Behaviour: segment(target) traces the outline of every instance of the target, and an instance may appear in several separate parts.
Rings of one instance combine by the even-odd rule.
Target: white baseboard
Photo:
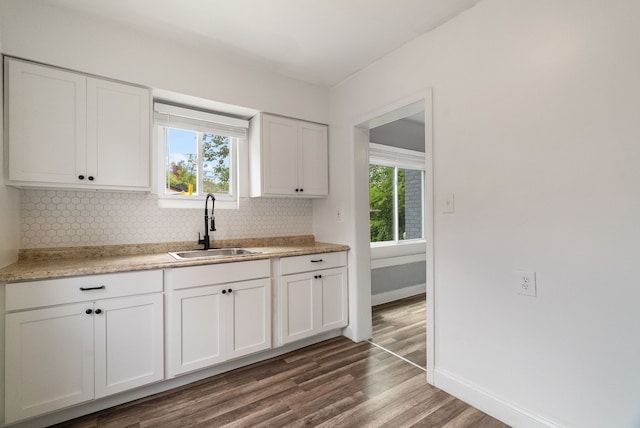
[[[497,397],[474,385],[457,377],[446,370],[436,368],[434,372],[434,385],[450,394],[511,426],[519,428],[562,428],[560,425]]]
[[[417,284],[419,285],[412,286],[377,294],[371,296],[371,305],[373,306],[385,303],[420,294],[426,292],[426,284]]]

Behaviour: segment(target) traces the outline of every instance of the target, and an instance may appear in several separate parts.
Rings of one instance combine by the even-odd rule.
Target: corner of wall
[[[19,190],[8,186],[5,183],[6,170],[4,152],[4,147],[0,152],[0,268],[8,265],[16,261],[18,256],[18,250],[20,246],[20,223],[19,218],[20,194]],[[0,122],[0,133],[3,137],[3,142],[6,138],[2,119]],[[4,118],[3,102],[0,102],[0,117]],[[4,96],[4,89],[2,84],[0,84],[0,101]],[[0,63],[0,82],[3,82],[3,68]],[[0,34],[0,51],[2,46]]]
[[[19,221],[20,194],[18,190],[6,186],[0,179],[0,268],[1,268],[17,261],[20,244],[20,236],[19,232],[20,228]]]

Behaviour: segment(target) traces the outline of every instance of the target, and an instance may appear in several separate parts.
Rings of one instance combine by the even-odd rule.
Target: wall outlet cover
[[[514,285],[515,285],[517,294],[533,297],[536,297],[537,293],[536,278],[536,273],[529,271],[516,271]]]

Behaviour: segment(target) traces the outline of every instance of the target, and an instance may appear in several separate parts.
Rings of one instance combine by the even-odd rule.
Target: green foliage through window
[[[167,161],[165,194],[188,194],[190,189],[196,195],[211,193],[220,194],[230,194],[231,166],[231,138],[226,136],[172,128],[166,128],[166,145]]]
[[[394,239],[394,203],[393,199],[394,191],[394,168],[375,165],[370,165],[369,170],[370,196],[370,242],[377,242],[390,241]]]
[[[408,239],[419,239],[423,238],[422,229],[422,191],[423,171],[370,164],[369,169],[370,233],[370,242],[385,242]]]

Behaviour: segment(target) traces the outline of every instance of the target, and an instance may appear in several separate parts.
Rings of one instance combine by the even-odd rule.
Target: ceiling
[[[431,30],[476,4],[479,0],[107,0],[46,0],[51,4],[93,17],[116,22],[156,36],[194,45],[288,77],[327,87],[332,87],[383,56],[422,34]]]

